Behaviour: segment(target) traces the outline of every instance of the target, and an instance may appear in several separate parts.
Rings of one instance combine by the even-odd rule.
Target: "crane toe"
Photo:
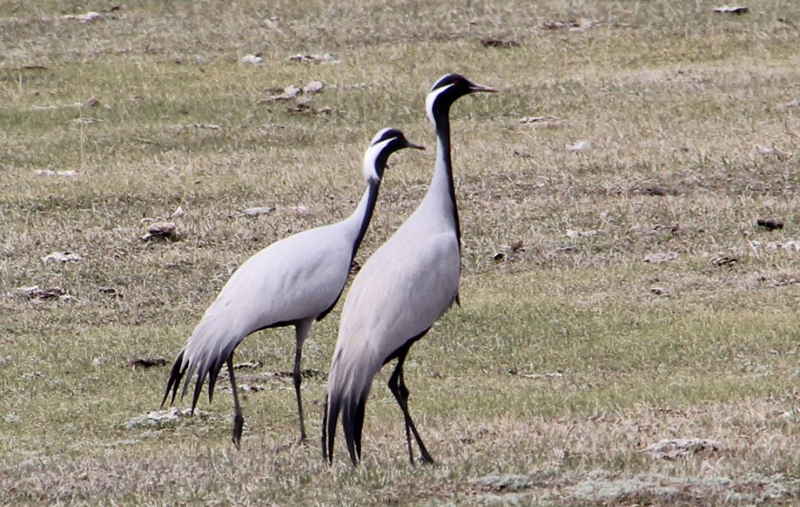
[[[232,436],[232,441],[238,450],[240,450],[241,437],[243,430],[243,426],[244,420],[243,415],[239,414],[235,414],[234,418],[234,422]]]
[[[424,465],[428,465],[433,466],[437,465],[436,461],[428,454],[424,452],[418,461]]]

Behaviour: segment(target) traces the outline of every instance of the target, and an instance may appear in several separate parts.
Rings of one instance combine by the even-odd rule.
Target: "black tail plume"
[[[184,351],[182,350],[178,355],[171,369],[161,406],[163,408],[166,401],[171,391],[172,391],[172,396],[169,404],[174,404],[178,389],[185,370],[182,367]]]
[[[192,414],[195,409],[199,399],[202,389],[203,384],[208,373],[208,371],[205,366],[206,365],[201,365],[198,369],[197,378],[192,401]]]
[[[356,453],[354,436],[356,423],[356,408],[350,399],[346,399],[344,406],[342,409],[342,422],[347,448],[352,462],[355,467],[358,463],[358,457]]]
[[[341,408],[339,395],[330,400],[328,395],[325,402],[326,410],[323,422],[323,456],[327,458],[329,464],[332,464],[333,458],[333,453],[336,431],[336,426]]]
[[[346,442],[351,460],[354,466],[358,465],[360,460],[361,450],[362,432],[365,413],[365,407],[368,390],[361,393],[354,393],[356,396],[346,396],[342,410],[342,421]]]
[[[354,441],[357,456],[360,462],[363,424],[365,416],[365,406],[368,392],[364,392],[359,398],[356,408],[354,426]]]
[[[209,389],[208,391],[209,403],[213,402],[213,394],[215,385],[222,367],[225,362],[227,357],[223,359],[221,354],[216,361],[212,364],[209,373]]]

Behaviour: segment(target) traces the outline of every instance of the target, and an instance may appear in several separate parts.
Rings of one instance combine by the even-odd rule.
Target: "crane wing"
[[[196,405],[205,377],[209,375],[209,398],[211,398],[216,377],[228,356],[245,337],[261,329],[286,325],[320,314],[333,305],[341,293],[347,279],[353,247],[336,229],[336,224],[300,233],[275,243],[257,253],[240,266],[221,290],[218,296],[206,311],[173,365],[165,396],[172,390],[174,400],[181,379],[187,372],[187,379],[198,372],[192,407]],[[188,386],[188,379],[183,388],[184,394]]]

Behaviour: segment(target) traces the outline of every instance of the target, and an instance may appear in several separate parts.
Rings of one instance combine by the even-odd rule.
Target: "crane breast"
[[[385,358],[410,339],[431,327],[451,305],[458,291],[460,271],[460,254],[455,234],[441,233],[410,242],[388,242],[370,258],[354,281],[343,310],[340,328],[340,341],[359,339],[378,356]]]

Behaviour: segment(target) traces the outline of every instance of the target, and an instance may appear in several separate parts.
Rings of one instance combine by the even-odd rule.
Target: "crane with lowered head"
[[[396,151],[406,148],[425,149],[408,141],[400,130],[386,127],[376,134],[365,153],[363,165],[367,188],[353,213],[340,222],[302,232],[273,243],[248,259],[236,270],[205,313],[175,360],[170,372],[162,402],[162,407],[171,393],[173,404],[182,380],[185,376],[181,398],[185,395],[192,376],[197,372],[196,382],[192,400],[192,412],[196,407],[204,382],[208,378],[208,396],[211,403],[215,384],[222,367],[226,363],[233,396],[234,408],[233,442],[239,449],[244,421],[237,391],[232,360],[234,350],[247,336],[263,329],[294,325],[296,337],[293,379],[297,402],[301,442],[306,438],[300,389],[302,380],[300,367],[303,345],[314,322],[323,319],[335,306],[344,288],[352,261],[358,250],[372,216],[389,156]]]

